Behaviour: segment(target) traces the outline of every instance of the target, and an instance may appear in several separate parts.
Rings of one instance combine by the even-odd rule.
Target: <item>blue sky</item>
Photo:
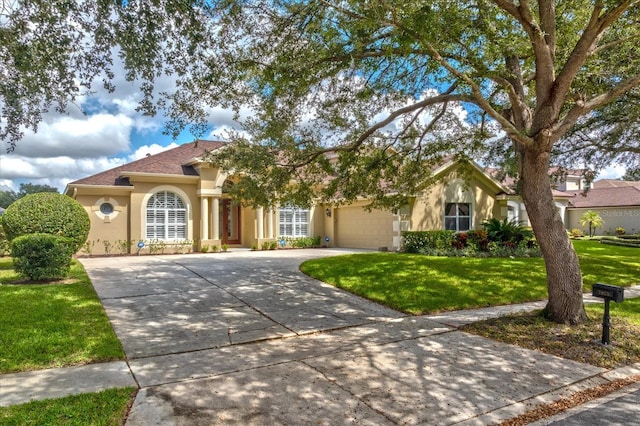
[[[18,190],[20,183],[44,184],[56,187],[62,192],[68,183],[161,151],[196,139],[186,130],[176,139],[163,134],[164,121],[162,116],[153,117],[145,116],[136,111],[140,92],[135,85],[122,80],[116,82],[117,91],[110,93],[98,87],[91,96],[81,97],[63,114],[52,112],[44,115],[37,132],[27,131],[14,152],[7,153],[4,145],[0,151],[0,190]],[[210,132],[200,138],[220,140],[224,130],[239,128],[232,118],[232,112],[212,107],[209,112]],[[169,76],[156,82],[158,92],[174,85]]]

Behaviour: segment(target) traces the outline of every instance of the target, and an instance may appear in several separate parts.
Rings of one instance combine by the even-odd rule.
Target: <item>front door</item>
[[[221,226],[222,240],[222,244],[241,244],[240,223],[241,217],[240,204],[234,202],[228,199],[222,200],[221,218],[222,228]]]

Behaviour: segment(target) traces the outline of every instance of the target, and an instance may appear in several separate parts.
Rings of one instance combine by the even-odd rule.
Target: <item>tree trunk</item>
[[[545,311],[546,317],[554,322],[563,323],[578,324],[587,318],[584,308],[582,294],[582,277],[577,255],[567,235],[565,227],[555,206],[548,176],[549,164],[549,153],[526,149],[521,152],[521,194],[534,232],[542,252],[547,272],[548,301]]]

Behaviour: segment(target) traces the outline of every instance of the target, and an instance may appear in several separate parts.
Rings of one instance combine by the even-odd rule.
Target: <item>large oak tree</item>
[[[126,1],[121,3],[102,0],[97,2],[60,2],[18,1],[0,15],[0,92],[3,118],[0,133],[10,143],[18,143],[23,125],[35,127],[44,111],[53,106],[62,109],[100,76],[108,88],[113,77],[113,52],[118,52],[128,72],[127,77],[140,82],[142,110],[154,114],[158,105],[167,109],[169,130],[175,132],[190,124],[205,125],[209,107],[220,105],[235,109],[243,120],[244,132],[228,135],[236,142],[211,159],[243,173],[247,177],[234,187],[235,194],[257,204],[345,199],[367,196],[379,204],[396,205],[430,185],[430,168],[448,154],[473,158],[488,154],[492,161],[511,166],[545,259],[549,296],[546,312],[553,321],[577,323],[584,319],[581,275],[577,257],[554,205],[548,173],[551,164],[585,161],[598,166],[616,159],[638,167],[640,59],[637,48],[640,37],[640,7],[638,1],[562,0],[391,1],[325,0]],[[158,98],[153,89],[154,79],[164,72],[177,76],[176,90]]]

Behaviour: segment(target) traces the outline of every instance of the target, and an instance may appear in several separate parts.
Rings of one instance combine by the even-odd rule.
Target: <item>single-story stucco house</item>
[[[627,234],[640,233],[640,182],[636,181],[606,180],[595,181],[591,189],[585,193],[570,189],[565,191],[573,196],[569,200],[565,223],[568,229],[585,229],[580,224],[580,217],[587,211],[592,211],[600,215],[604,222],[601,228],[596,229],[596,234],[600,235],[605,234],[614,235],[616,228],[623,228]]]
[[[224,142],[199,140],[69,183],[64,191],[83,205],[91,217],[91,228],[88,240],[93,254],[101,254],[128,246],[126,251],[135,253],[139,240],[145,243],[143,250],[148,250],[153,241],[171,245],[223,246],[238,247],[261,246],[264,242],[277,241],[284,237],[320,236],[324,244],[334,247],[380,249],[399,249],[401,232],[405,230],[432,230],[447,229],[461,231],[480,228],[483,221],[493,217],[514,219],[527,223],[528,219],[522,202],[509,188],[495,179],[476,164],[471,163],[471,173],[466,172],[463,179],[457,162],[447,161],[432,173],[445,178],[424,192],[413,196],[409,204],[396,212],[381,210],[366,211],[363,207],[369,203],[365,200],[346,205],[317,205],[307,210],[286,205],[276,209],[244,207],[233,202],[224,189],[238,178],[203,160],[204,151],[213,151],[226,146]],[[554,190],[555,202],[563,218],[574,194]]]

